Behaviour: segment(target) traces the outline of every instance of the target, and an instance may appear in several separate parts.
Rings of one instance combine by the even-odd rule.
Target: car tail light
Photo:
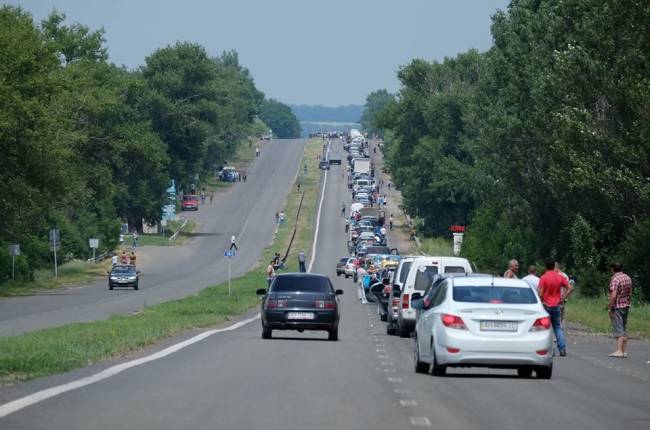
[[[398,297],[394,297],[392,300],[392,305],[396,307],[398,307],[400,302],[400,298]]]
[[[336,304],[334,301],[324,300],[316,300],[315,303],[315,307],[319,309],[334,309],[336,308]]]
[[[268,299],[266,303],[266,309],[283,308],[287,307],[288,301],[285,299],[280,300],[272,299]]]
[[[409,298],[410,298],[409,294],[403,294],[402,299],[402,309],[409,309]]]
[[[460,352],[460,348],[448,347],[446,348],[449,353],[456,353]]]
[[[547,355],[548,354],[548,350],[547,349],[543,349],[541,350],[537,350],[536,353],[541,356]]]
[[[463,320],[458,316],[447,314],[442,314],[441,317],[442,323],[447,327],[462,330],[467,329],[465,325]]]
[[[549,330],[551,327],[551,321],[549,317],[543,317],[535,320],[529,331],[538,331]]]

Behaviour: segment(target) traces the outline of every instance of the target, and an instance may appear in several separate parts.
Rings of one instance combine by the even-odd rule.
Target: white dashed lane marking
[[[411,406],[417,406],[417,402],[414,400],[401,400],[399,401],[401,405],[402,406],[406,406],[404,407]]]
[[[427,427],[431,426],[430,420],[426,417],[410,417],[410,424],[413,426],[422,426]]]

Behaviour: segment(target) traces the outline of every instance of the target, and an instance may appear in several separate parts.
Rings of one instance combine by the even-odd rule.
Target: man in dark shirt
[[[561,304],[567,296],[571,293],[573,288],[565,277],[555,271],[555,260],[547,260],[545,263],[546,271],[539,281],[539,294],[543,304],[550,317],[555,335],[560,356],[566,356],[566,344],[564,334],[561,323]]]

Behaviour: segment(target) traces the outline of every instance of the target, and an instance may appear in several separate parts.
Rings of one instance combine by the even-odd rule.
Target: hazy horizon
[[[292,105],[319,105],[331,107],[364,104],[366,95],[378,89],[385,88],[392,92],[398,89],[397,70],[415,58],[438,60],[474,48],[484,51],[493,44],[490,33],[491,15],[510,4],[508,0],[438,2],[415,0],[407,4],[384,0],[330,1],[322,4],[295,0],[247,0],[210,2],[198,0],[188,0],[181,3],[171,0],[130,2],[125,0],[115,0],[111,2],[63,0],[13,0],[4,3],[22,6],[39,23],[55,8],[68,16],[67,24],[78,22],[94,30],[103,27],[110,61],[134,69],[144,64],[145,57],[156,50],[180,40],[200,43],[213,57],[233,48],[239,53],[240,62],[251,71],[257,85],[267,96]]]

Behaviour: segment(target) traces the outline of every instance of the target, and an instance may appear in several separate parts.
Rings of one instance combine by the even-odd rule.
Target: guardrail
[[[173,235],[168,238],[169,242],[171,242],[175,241],[178,236],[186,226],[188,222],[188,218],[184,218],[184,222],[183,223],[179,228]]]
[[[101,261],[107,258],[111,255],[112,255],[112,251],[107,251],[93,258],[92,257],[87,259],[87,262],[92,262],[97,263],[95,262]]]

